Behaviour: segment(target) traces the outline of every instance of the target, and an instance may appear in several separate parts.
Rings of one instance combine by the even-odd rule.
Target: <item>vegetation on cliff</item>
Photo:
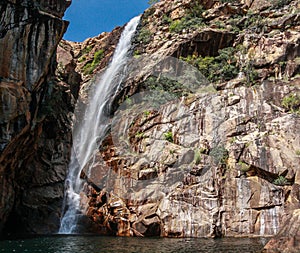
[[[115,186],[116,196],[98,187],[87,191],[83,204],[88,206],[87,214],[99,227],[107,229],[107,233],[140,236],[156,235],[173,237],[196,236],[234,236],[273,235],[283,228],[282,220],[298,206],[299,174],[298,170],[299,132],[297,126],[299,120],[299,1],[204,1],[165,1],[152,1],[152,6],[144,12],[141,23],[133,43],[133,62],[137,62],[138,71],[134,70],[122,84],[115,100],[115,107],[122,106],[118,111],[121,120],[117,122],[100,149],[95,172],[100,164],[110,168],[121,176]],[[113,40],[116,44],[117,30],[109,34],[104,34],[74,47],[77,52],[77,70],[82,73],[85,83],[107,64],[111,54],[106,51]],[[159,74],[151,71],[161,65],[153,59],[165,59],[170,56],[179,61],[175,65],[179,69],[180,61],[192,67],[190,79],[196,69],[201,77],[201,88],[194,90],[186,89],[183,79],[173,79],[163,73]],[[103,49],[103,57],[91,72],[84,71],[93,61],[95,52]],[[123,129],[122,138],[114,136],[114,127]],[[107,196],[104,201],[98,196]],[[122,121],[122,113],[127,116]],[[132,119],[129,125],[124,124]],[[162,177],[166,180],[161,184]]]
[[[110,182],[110,190],[101,187],[82,174],[87,180],[87,186],[82,194],[82,204],[96,231],[115,235],[148,236],[152,235],[173,237],[200,236],[208,237],[276,235],[289,237],[285,245],[297,239],[299,232],[291,221],[298,221],[300,180],[299,173],[299,111],[300,105],[299,0],[261,1],[257,0],[233,1],[188,0],[180,1],[152,1],[152,6],[144,12],[132,47],[133,61],[138,70],[129,68],[128,78],[122,83],[112,105],[116,112],[111,130],[95,155],[95,163],[90,168],[100,182]],[[1,148],[10,147],[2,152],[1,161],[7,168],[0,173],[7,173],[9,164],[19,172],[1,178],[3,187],[12,181],[18,185],[18,190],[6,186],[0,205],[7,207],[0,214],[1,220],[7,220],[9,212],[24,219],[26,224],[29,211],[47,210],[48,202],[56,211],[62,196],[62,183],[66,164],[70,134],[64,135],[65,131],[70,129],[70,114],[78,89],[75,84],[81,84],[79,102],[86,103],[86,95],[92,80],[96,80],[110,60],[123,28],[119,26],[110,33],[103,33],[82,43],[61,41],[58,52],[57,78],[53,79],[54,65],[39,69],[44,74],[37,78],[38,82],[26,86],[27,78],[8,77],[2,72],[1,82],[4,115],[2,122],[3,133],[9,129],[9,134],[3,135]],[[195,89],[187,89],[188,79],[173,79],[166,75],[177,71],[183,62],[190,67],[188,76],[201,78],[200,86]],[[26,159],[22,159],[22,147],[29,143],[34,149]],[[18,106],[14,104],[9,111],[5,109],[8,101],[17,101],[21,98],[23,102]],[[23,64],[18,73],[34,73]],[[157,74],[153,69],[160,66],[168,71]],[[42,204],[30,202],[37,196],[42,200]],[[44,198],[43,187],[53,194]],[[62,33],[61,23],[56,20],[60,37]],[[14,199],[23,200],[17,206],[13,207]],[[163,59],[169,59],[170,66],[162,64]],[[295,235],[288,233],[288,226],[294,229]],[[50,51],[57,45],[59,41],[54,41]],[[52,53],[47,63],[54,62]],[[65,106],[57,107],[63,99]],[[58,222],[57,211],[53,221]],[[21,198],[22,191],[28,198]],[[281,246],[272,240],[272,245]]]

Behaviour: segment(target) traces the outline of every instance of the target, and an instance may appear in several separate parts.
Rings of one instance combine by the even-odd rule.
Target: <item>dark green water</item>
[[[213,240],[215,239],[201,239],[195,238],[181,239],[159,238],[131,238],[109,237],[83,236],[52,236],[50,237],[42,237],[19,240],[10,240],[0,241],[0,253],[9,253],[13,252],[20,253],[26,252],[31,253],[39,252],[44,253],[97,253],[102,252],[135,253],[155,253],[159,252],[164,253],[184,253],[200,252],[207,253],[250,253],[259,252],[267,241],[266,239],[260,238],[251,239],[247,238],[230,238]]]

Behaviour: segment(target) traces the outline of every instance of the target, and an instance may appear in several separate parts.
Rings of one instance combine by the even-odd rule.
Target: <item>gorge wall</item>
[[[55,74],[57,66],[56,61],[56,49],[69,23],[62,20],[65,10],[71,4],[70,0],[51,1],[47,0],[6,0],[1,2],[0,9],[0,96],[1,100],[0,121],[0,230],[6,233],[50,233],[58,230],[63,194],[64,179],[69,157],[71,134],[71,117],[70,113],[73,109],[74,99],[77,95],[76,87],[80,81],[80,75],[76,75],[72,58],[68,64],[68,72],[63,76]]]
[[[300,133],[298,128],[300,99],[299,56],[299,1],[171,1],[165,0],[154,5],[144,12],[133,46],[132,68],[128,65],[129,73],[115,101],[116,113],[113,118],[111,132],[103,142],[93,160],[93,165],[89,175],[82,173],[82,177],[87,179],[85,190],[81,194],[82,209],[101,233],[130,236],[149,236],[154,235],[174,237],[197,236],[211,237],[228,236],[278,236],[265,247],[270,252],[283,251],[299,247],[299,233],[297,227],[299,204],[299,177]],[[70,43],[77,65],[76,70],[82,74],[83,82],[80,95],[85,104],[86,92],[92,78],[105,67],[112,52],[107,49],[116,43],[120,31],[119,27],[110,34],[105,33],[81,43]],[[191,93],[183,88],[191,78],[201,78],[200,86]],[[194,67],[174,81],[171,77],[178,76],[183,62]],[[138,96],[142,92],[148,98],[141,103]],[[171,99],[161,102],[168,96],[159,94],[177,95]],[[196,68],[203,75],[193,74]]]
[[[94,157],[90,174],[82,173],[87,183],[81,195],[81,208],[93,224],[90,230],[97,233],[126,236],[215,237],[228,236],[275,236],[266,247],[266,252],[291,252],[299,250],[299,197],[300,131],[298,127],[300,106],[299,48],[300,4],[298,0],[274,1],[239,1],[187,0],[177,1],[165,0],[154,5],[144,12],[132,49],[133,58],[128,67],[129,73],[113,103],[115,111],[110,132]],[[87,103],[86,93],[90,85],[107,66],[123,29],[119,26],[110,33],[103,33],[82,43],[60,41],[67,25],[62,16],[70,1],[57,1],[6,1],[1,5],[0,68],[1,109],[0,206],[0,229],[8,233],[49,233],[58,231],[64,185],[71,144],[71,117],[78,91],[80,103]],[[191,88],[191,77],[198,82],[197,88]],[[185,74],[181,71],[187,64],[189,73]],[[140,97],[147,98],[140,103]]]

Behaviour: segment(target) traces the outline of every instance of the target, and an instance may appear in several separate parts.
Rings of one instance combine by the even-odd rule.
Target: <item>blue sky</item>
[[[67,10],[63,19],[70,21],[70,24],[67,31],[64,36],[64,39],[68,40],[81,42],[87,38],[96,36],[105,31],[111,31],[114,27],[123,25],[128,22],[131,18],[140,14],[147,8],[149,7],[148,0],[72,0],[72,4]]]

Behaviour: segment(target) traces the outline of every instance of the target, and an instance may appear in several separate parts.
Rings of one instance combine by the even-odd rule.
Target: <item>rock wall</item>
[[[299,58],[299,1],[272,2],[268,1],[166,1],[158,3],[145,11],[134,42],[133,65],[128,78],[123,84],[115,103],[118,114],[115,114],[111,132],[101,146],[89,175],[82,173],[82,177],[87,178],[87,184],[82,195],[82,208],[102,232],[116,235],[185,237],[254,236],[285,236],[288,244],[298,245],[298,238],[291,238],[287,227],[298,221],[297,214],[299,207],[299,173],[300,133],[298,128],[300,99]],[[179,84],[163,78],[171,79],[169,74],[155,75],[153,70],[163,63],[162,58],[171,56],[177,61],[161,68],[170,73],[180,72],[180,59],[193,66],[204,75],[200,87],[188,96]],[[84,72],[85,63],[78,59],[77,69],[87,81],[92,77]],[[162,98],[161,93],[180,96],[153,107]],[[150,97],[147,106],[139,104],[138,94]],[[267,248],[277,247],[273,240]],[[170,65],[175,66],[176,71],[172,72]],[[191,71],[186,80],[194,76]],[[97,43],[99,51],[102,43]],[[187,84],[181,80],[181,86]],[[84,88],[81,94],[84,100]],[[85,51],[81,44],[80,50]]]
[[[1,1],[0,10],[0,67],[0,91],[1,97],[0,125],[0,231],[7,233],[47,233],[56,231],[59,223],[65,173],[68,162],[71,138],[70,133],[71,123],[70,118],[73,107],[73,96],[77,94],[71,86],[78,86],[79,82],[66,82],[62,79],[55,76],[56,65],[56,49],[69,23],[62,20],[66,8],[70,5],[71,1],[67,0],[51,1],[46,0],[34,1],[5,0]],[[75,70],[71,67],[68,72],[76,76]]]
[[[90,173],[81,173],[87,184],[81,194],[82,208],[98,233],[126,236],[208,237],[233,236],[276,236],[266,247],[266,252],[276,252],[277,246],[298,248],[299,175],[300,135],[298,126],[300,99],[299,58],[299,1],[178,1],[164,0],[145,11],[133,45],[133,67],[115,99],[115,113],[110,133],[99,148]],[[29,1],[5,1],[1,6],[0,71],[1,106],[0,207],[0,229],[8,233],[15,232],[47,233],[56,231],[59,223],[64,182],[71,142],[71,117],[80,82],[80,101],[86,104],[86,93],[96,73],[101,72],[108,63],[123,29],[118,27],[111,33],[105,33],[81,43],[60,41],[68,23],[60,20],[69,2]],[[188,75],[174,82],[167,73],[180,73],[181,60],[193,67]],[[201,79],[200,86],[189,90],[183,89],[197,69],[196,77]],[[139,104],[139,93],[148,103]],[[164,66],[164,57],[172,57],[170,61]],[[154,70],[161,65],[160,75]],[[57,46],[58,61],[55,59]]]
[[[288,218],[286,222],[278,234],[268,242],[263,251],[264,252],[275,253],[280,252],[284,253],[287,252],[294,253],[299,252],[300,248],[299,241],[299,209],[296,209]]]

